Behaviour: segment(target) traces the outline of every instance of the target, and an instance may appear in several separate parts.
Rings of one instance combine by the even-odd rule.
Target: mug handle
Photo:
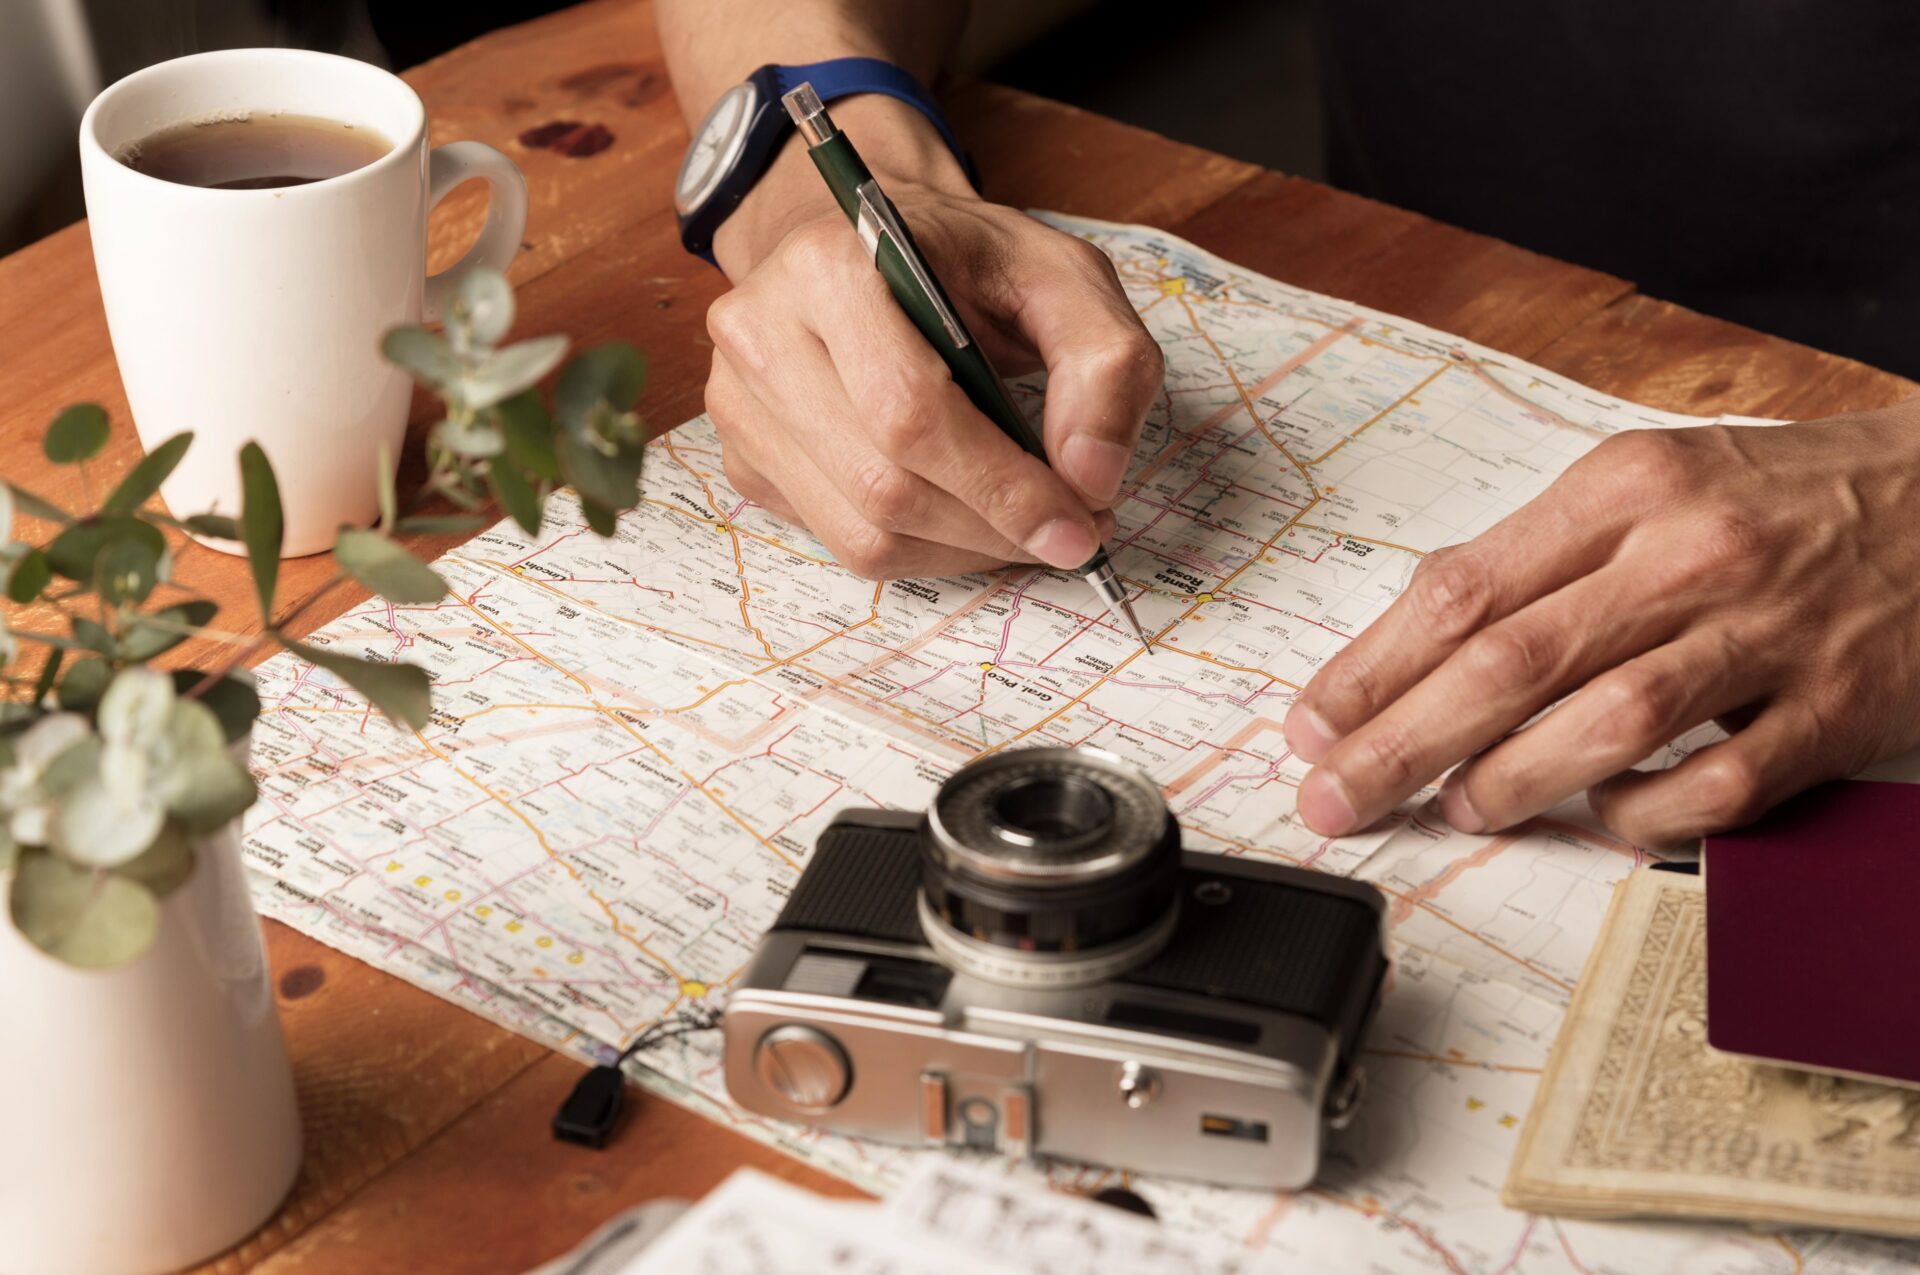
[[[423,306],[423,322],[439,320],[457,278],[472,267],[484,265],[504,272],[518,250],[525,228],[529,199],[525,179],[513,162],[497,149],[477,141],[457,141],[434,148],[429,155],[429,187],[427,205],[429,212],[454,188],[470,178],[483,178],[491,188],[487,219],[472,247],[456,264],[426,279]]]

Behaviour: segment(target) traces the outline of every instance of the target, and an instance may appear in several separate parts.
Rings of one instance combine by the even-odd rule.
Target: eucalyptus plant
[[[335,576],[300,603],[276,610],[283,523],[278,480],[262,448],[250,442],[237,455],[243,500],[237,515],[209,512],[179,518],[153,506],[160,487],[191,447],[190,432],[154,446],[92,510],[77,513],[10,483],[0,485],[0,572],[12,611],[0,627],[0,873],[11,869],[7,911],[21,934],[45,952],[76,967],[110,967],[147,951],[159,930],[159,901],[192,872],[195,841],[237,819],[257,797],[243,748],[261,706],[242,667],[275,645],[338,676],[398,726],[418,730],[427,724],[432,684],[418,665],[357,657],[301,642],[286,631],[296,616],[336,586],[351,581],[398,605],[426,605],[445,597],[447,585],[395,537],[474,529],[491,499],[532,535],[540,531],[548,496],[571,487],[594,531],[611,535],[617,514],[637,504],[645,430],[634,409],[644,381],[644,362],[633,346],[614,342],[585,351],[559,371],[551,409],[535,385],[562,363],[569,341],[553,335],[502,345],[515,317],[514,293],[500,273],[476,268],[460,280],[441,333],[405,326],[385,334],[383,353],[442,399],[446,414],[427,431],[427,479],[406,507],[399,502],[391,457],[379,465],[380,519],[373,528],[342,527],[332,548]],[[182,533],[244,545],[260,626],[256,634],[218,627],[218,605],[175,582],[173,541]],[[92,505],[89,466],[112,436],[107,414],[96,404],[78,404],[57,415],[42,439],[48,460],[77,468]],[[208,669],[159,670],[169,652],[189,638],[206,639],[225,653]],[[13,540],[16,512],[30,515],[56,528],[43,544]],[[462,513],[434,513],[427,508],[442,499]]]

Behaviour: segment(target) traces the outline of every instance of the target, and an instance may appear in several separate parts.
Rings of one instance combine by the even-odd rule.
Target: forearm
[[[719,96],[763,64],[797,64],[850,56],[876,57],[900,65],[928,84],[935,79],[966,15],[964,0],[656,0],[657,23],[677,98],[690,126],[696,124]],[[865,95],[834,104],[835,119],[857,138],[864,159],[884,179],[912,181],[953,191],[966,190],[964,176],[937,133],[915,108],[889,98]],[[770,170],[717,234],[714,253],[729,276],[738,280],[797,222],[825,211],[831,199],[800,146],[790,143]]]

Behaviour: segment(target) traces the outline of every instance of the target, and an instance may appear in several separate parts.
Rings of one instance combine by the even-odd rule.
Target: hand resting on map
[[[1148,406],[1161,387],[1162,359],[1100,251],[1018,212],[978,199],[924,117],[885,99],[857,98],[835,107],[970,326],[1004,376],[1045,366],[1050,372],[1043,431],[1053,469],[1028,455],[975,409],[890,294],[857,235],[796,145],[718,232],[715,255],[736,286],[710,307],[707,325],[715,346],[705,402],[721,438],[727,478],[744,496],[811,530],[849,569],[869,579],[959,574],[1021,560],[1075,568],[1112,532],[1112,505]]]
[[[1440,793],[1441,810],[1458,830],[1505,829],[1582,791],[1613,832],[1640,845],[1666,845],[1748,822],[1790,794],[1920,744],[1920,397],[1886,410],[1785,426],[1632,431],[1606,440],[1539,497],[1473,541],[1428,556],[1394,605],[1320,670],[1289,711],[1284,730],[1294,752],[1316,765],[1299,789],[1298,811],[1315,831],[1334,836],[1361,829],[1459,762]],[[1712,719],[1733,734],[1662,773],[1631,770],[1673,737]],[[1562,696],[1566,700],[1532,727],[1517,729]]]

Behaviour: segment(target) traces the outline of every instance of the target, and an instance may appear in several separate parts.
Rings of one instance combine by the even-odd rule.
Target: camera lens
[[[1178,829],[1153,782],[1117,758],[1092,749],[1045,748],[1009,751],[979,760],[956,772],[937,793],[923,829],[921,920],[930,944],[955,967],[1002,984],[1065,986],[1108,978],[1153,956],[1171,933],[1177,905],[1175,881],[1180,859]]]
[[[1104,789],[1078,774],[1035,774],[1010,782],[992,798],[993,830],[998,837],[1017,846],[1030,847],[1041,853],[1056,853],[1094,841],[1111,832],[1114,816],[1114,802]]]

